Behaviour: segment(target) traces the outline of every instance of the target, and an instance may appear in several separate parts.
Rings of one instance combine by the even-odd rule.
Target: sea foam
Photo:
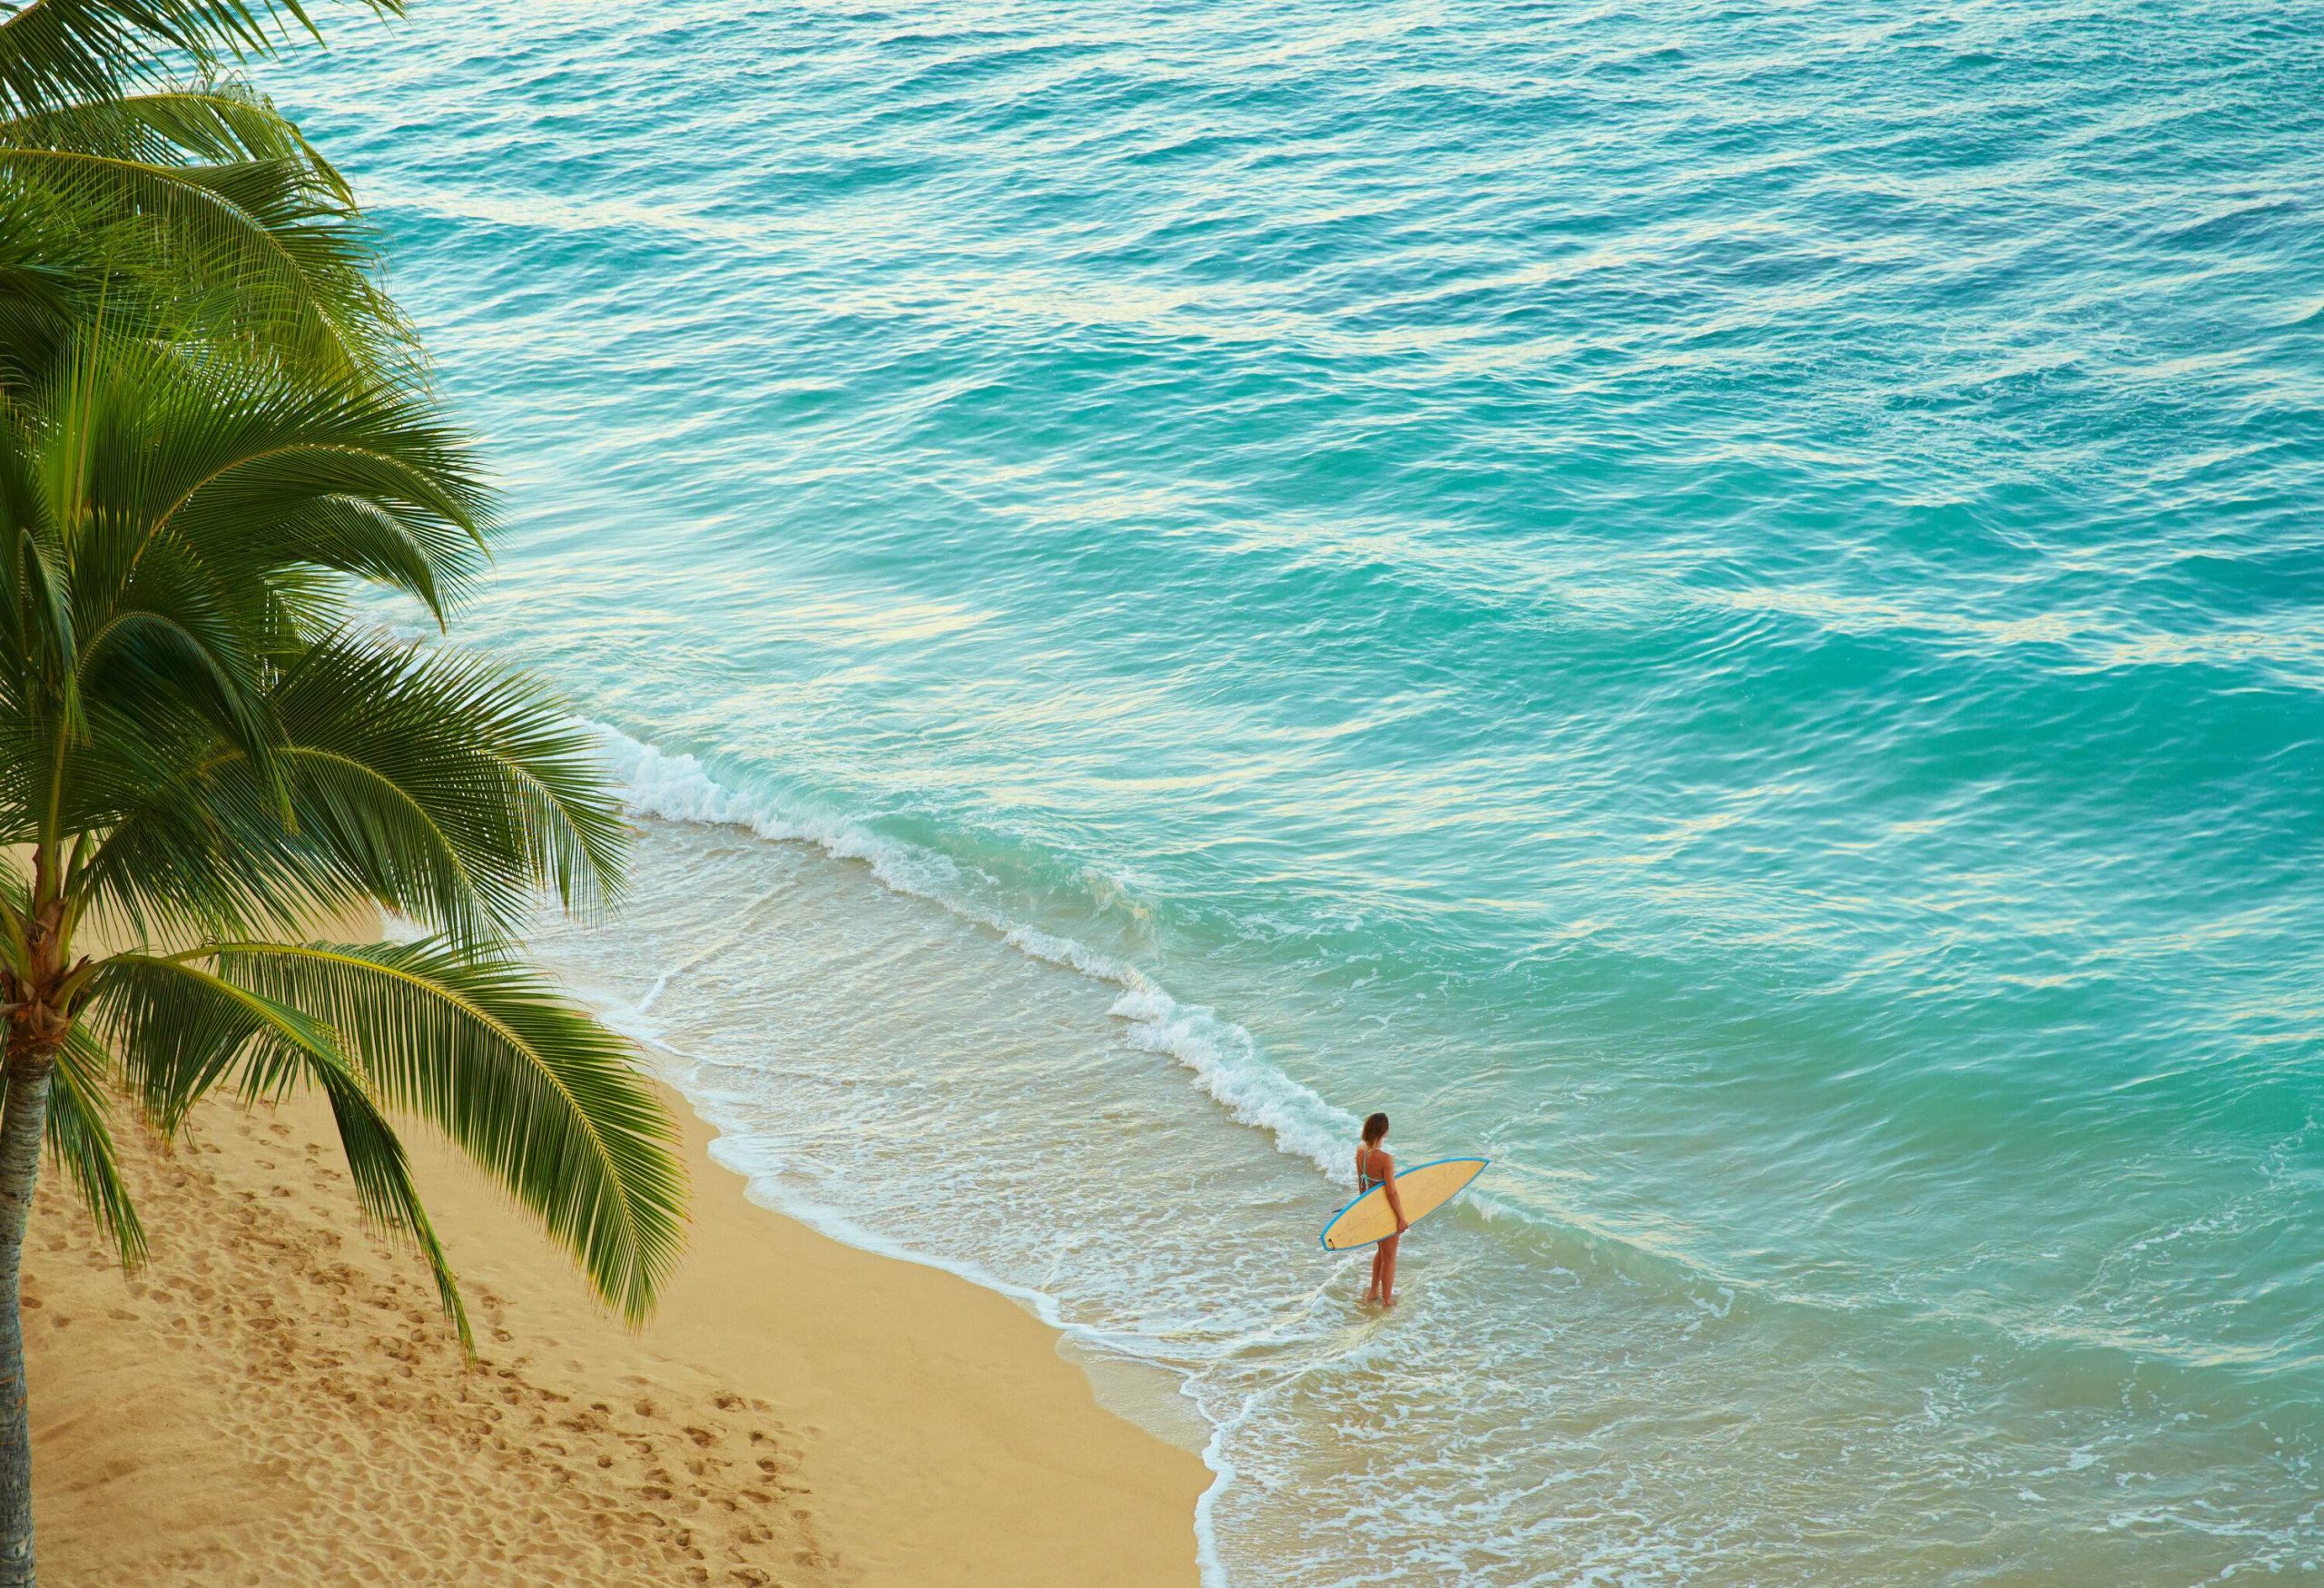
[[[986,930],[1029,955],[1120,989],[1110,1007],[1133,1048],[1170,1057],[1193,1073],[1198,1085],[1236,1120],[1267,1134],[1280,1151],[1309,1161],[1339,1184],[1352,1179],[1343,1146],[1356,1134],[1356,1119],[1268,1061],[1248,1029],[1205,1006],[1181,1001],[1137,967],[1076,941],[1007,919],[968,898],[958,866],[937,851],[872,833],[859,822],[826,813],[794,813],[722,782],[693,754],[666,751],[598,721],[582,719],[622,786],[625,806],[633,813],[675,822],[741,828],[768,841],[812,843],[835,857],[862,862],[884,887],[931,902]]]

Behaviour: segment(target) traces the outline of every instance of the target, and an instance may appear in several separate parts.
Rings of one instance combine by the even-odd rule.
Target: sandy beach
[[[1194,1584],[1193,1507],[1209,1475],[1198,1458],[1103,1410],[1050,1330],[1009,1300],[935,1270],[852,1249],[745,1200],[742,1179],[706,1156],[710,1133],[674,1093],[694,1181],[690,1252],[655,1322],[636,1335],[603,1315],[568,1267],[474,1169],[417,1127],[409,1133],[431,1208],[466,1284],[482,1359],[466,1366],[419,1263],[363,1230],[321,1108],[205,1104],[186,1143],[167,1155],[123,1128],[125,1168],[154,1240],[152,1265],[124,1278],[67,1189],[48,1181],[27,1248],[25,1298],[44,1579],[62,1584]]]

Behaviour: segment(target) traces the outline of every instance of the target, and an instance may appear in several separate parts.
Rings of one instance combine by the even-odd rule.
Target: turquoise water
[[[354,176],[393,241],[396,281],[506,483],[509,533],[464,636],[550,673],[604,730],[643,823],[639,885],[619,922],[543,932],[549,962],[653,1045],[770,1200],[1028,1296],[1098,1355],[1167,1373],[1220,1474],[1189,1545],[1222,1583],[2175,1584],[2324,1564],[2324,57],[2312,9],[2060,5],[1077,5],[574,7],[440,2],[406,29],[349,27],[276,85]],[[1480,1195],[1414,1238],[1394,1316],[1357,1312],[1363,1269],[1313,1245],[1345,1180],[1351,1118],[1384,1106],[1405,1159],[1492,1154]]]

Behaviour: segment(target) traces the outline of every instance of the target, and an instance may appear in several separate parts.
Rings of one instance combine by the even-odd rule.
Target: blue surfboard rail
[[[1480,1158],[1462,1155],[1432,1161],[1397,1171],[1400,1178],[1403,1175],[1447,1164],[1474,1162],[1480,1166],[1475,1176],[1471,1177],[1470,1181],[1463,1185],[1460,1192],[1456,1193],[1443,1203],[1422,1215],[1421,1218],[1425,1218],[1434,1212],[1449,1207],[1474,1183],[1474,1179],[1481,1177],[1492,1161],[1490,1158]],[[1327,1251],[1360,1251],[1379,1244],[1377,1240],[1343,1248],[1332,1248],[1325,1242],[1330,1229],[1350,1210],[1374,1192],[1368,1190],[1363,1192],[1334,1212],[1319,1232],[1317,1238],[1319,1247]],[[1384,1237],[1379,1239],[1384,1239],[1389,1238]]]

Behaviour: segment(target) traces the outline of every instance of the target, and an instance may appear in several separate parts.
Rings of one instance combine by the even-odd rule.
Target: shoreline
[[[164,1155],[126,1118],[115,1131],[155,1252],[141,1275],[123,1277],[68,1187],[47,1176],[25,1255],[26,1325],[43,1564],[59,1582],[368,1584],[388,1571],[412,1583],[599,1585],[621,1581],[809,1585],[1197,1584],[1196,1509],[1214,1475],[1198,1456],[1116,1414],[1057,1330],[1011,1297],[928,1264],[854,1248],[748,1197],[748,1182],[710,1152],[716,1132],[674,1086],[658,1081],[679,1123],[694,1188],[689,1248],[653,1321],[634,1334],[599,1308],[571,1266],[478,1170],[420,1124],[406,1137],[425,1198],[469,1297],[479,1361],[466,1368],[417,1258],[363,1230],[322,1106],[308,1098],[270,1110],[217,1099],[198,1110],[189,1142]]]
[[[1184,1393],[1179,1373],[1166,1365],[1112,1352],[1055,1316],[1055,1300],[1042,1292],[1016,1286],[973,1268],[916,1252],[860,1227],[848,1215],[809,1202],[764,1199],[753,1193],[754,1171],[733,1162],[718,1149],[731,1130],[691,1100],[682,1086],[656,1070],[655,1079],[678,1109],[692,1113],[708,1133],[707,1157],[715,1167],[742,1182],[743,1198],[753,1208],[794,1224],[841,1247],[882,1261],[924,1268],[1010,1302],[1055,1338],[1055,1351],[1084,1375],[1099,1406],[1168,1446],[1204,1460],[1214,1487],[1220,1474],[1206,1465],[1217,1432]]]

